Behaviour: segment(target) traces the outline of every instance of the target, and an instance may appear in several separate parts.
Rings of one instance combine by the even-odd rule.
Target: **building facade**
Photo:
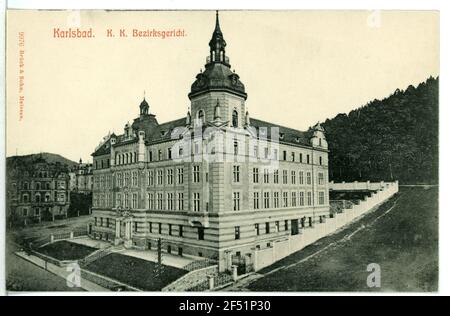
[[[255,252],[271,246],[276,242],[299,234],[330,217],[328,193],[328,150],[323,128],[318,124],[306,132],[251,118],[246,108],[247,94],[238,74],[231,70],[230,61],[225,52],[226,45],[217,14],[215,28],[209,43],[210,51],[204,70],[197,74],[188,96],[191,103],[186,117],[160,124],[154,114],[149,113],[149,105],[145,98],[139,106],[140,114],[132,123],[125,125],[123,135],[107,135],[93,153],[93,213],[89,231],[92,237],[139,249],[156,249],[157,241],[161,239],[164,251],[176,255],[190,255],[217,260],[221,271],[230,269],[231,265],[243,263],[250,266]]]
[[[14,223],[19,224],[27,224],[44,220],[52,220],[66,218],[70,203],[69,184],[69,177],[67,168],[58,163],[49,163],[42,158],[38,158],[31,163],[17,163],[12,169],[8,181],[8,186],[7,199],[9,204],[10,214],[10,220]]]
[[[93,188],[93,176],[92,163],[83,163],[80,158],[78,165],[74,166],[71,170],[69,174],[70,178],[70,183],[69,187],[71,191],[82,193],[91,193]]]

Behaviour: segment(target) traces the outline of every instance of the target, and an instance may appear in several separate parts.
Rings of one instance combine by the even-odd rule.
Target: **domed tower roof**
[[[239,79],[239,75],[230,69],[229,59],[225,53],[226,42],[221,31],[220,26],[218,13],[216,10],[216,25],[209,43],[210,51],[210,55],[208,56],[204,71],[197,74],[196,79],[191,86],[191,91],[188,96],[191,98],[206,92],[215,91],[226,91],[240,96],[246,99],[247,97],[244,84]]]
[[[139,108],[140,106],[140,113],[141,115],[145,115],[148,114],[149,110],[149,105],[145,98],[145,95],[144,98],[142,102],[141,101]]]

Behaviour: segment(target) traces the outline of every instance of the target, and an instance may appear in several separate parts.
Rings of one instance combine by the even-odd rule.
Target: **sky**
[[[9,11],[7,17],[7,156],[44,152],[57,153],[75,161],[92,161],[91,153],[108,132],[122,133],[125,124],[139,115],[139,105],[145,93],[151,111],[161,123],[185,116],[190,104],[187,95],[196,75],[204,66],[215,21],[215,11],[135,11],[129,12],[81,11]],[[221,11],[220,24],[227,44],[226,51],[233,69],[239,74],[248,94],[246,105],[251,117],[303,130],[316,123],[361,106],[376,98],[381,99],[393,93],[397,88],[404,89],[439,74],[439,13],[430,11]],[[174,38],[132,38],[132,29],[153,30],[184,30],[187,36]],[[95,38],[54,38],[54,28],[66,30],[70,27],[85,30],[92,28]],[[118,29],[125,29],[130,36],[119,38]],[[106,37],[108,28],[117,35],[113,38]],[[23,91],[18,90],[22,75]],[[25,51],[20,60],[19,49]],[[22,106],[19,96],[25,97]],[[24,116],[20,119],[20,107]]]

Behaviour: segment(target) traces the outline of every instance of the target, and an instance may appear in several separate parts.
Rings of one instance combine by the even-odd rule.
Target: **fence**
[[[109,246],[109,247],[102,249],[97,250],[83,259],[79,261],[80,266],[84,266],[84,267],[95,261],[100,259],[110,254],[111,253],[110,248],[112,248],[112,246]]]
[[[197,260],[190,263],[181,268],[187,271],[192,271],[208,267],[214,265],[218,264],[217,263],[216,261],[206,258],[202,260]]]
[[[373,183],[369,181],[365,182],[348,182],[350,183],[343,182],[339,183],[335,183],[331,180],[329,183],[329,189],[331,190],[344,191],[356,191],[363,190],[378,191],[383,189],[390,184],[397,183],[398,186],[398,181],[396,182],[390,183],[382,181],[380,182],[373,182]]]
[[[343,209],[341,213],[336,213],[333,218],[327,218],[326,222],[319,224],[313,228],[303,229],[301,234],[289,237],[285,240],[274,242],[270,248],[255,251],[254,262],[255,271],[257,271],[297,251],[298,251],[344,226],[373,208],[377,205],[385,201],[398,192],[398,182],[392,183],[384,183],[383,188],[360,202],[359,204],[355,204],[348,208]]]

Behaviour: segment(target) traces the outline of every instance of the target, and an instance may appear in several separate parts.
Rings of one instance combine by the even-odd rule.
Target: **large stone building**
[[[144,99],[140,105],[140,114],[132,124],[126,124],[122,135],[111,134],[105,137],[92,155],[94,165],[93,216],[90,232],[92,237],[139,249],[156,249],[158,239],[162,239],[163,251],[177,255],[190,255],[210,258],[218,261],[221,270],[229,269],[232,264],[243,264],[250,267],[255,252],[272,246],[274,242],[299,234],[329,216],[328,184],[328,151],[323,129],[319,124],[304,132],[249,117],[246,107],[247,94],[238,74],[230,70],[230,61],[225,52],[226,44],[216,15],[216,25],[209,43],[210,51],[204,71],[198,73],[188,95],[192,106],[186,116],[160,125],[154,114],[149,113],[149,103]]]
[[[50,163],[41,157],[29,163],[18,160],[8,169],[7,199],[9,213],[9,219],[12,224],[27,224],[44,220],[53,220],[62,218],[66,218],[70,202],[69,185],[69,178],[67,166],[57,163]]]

